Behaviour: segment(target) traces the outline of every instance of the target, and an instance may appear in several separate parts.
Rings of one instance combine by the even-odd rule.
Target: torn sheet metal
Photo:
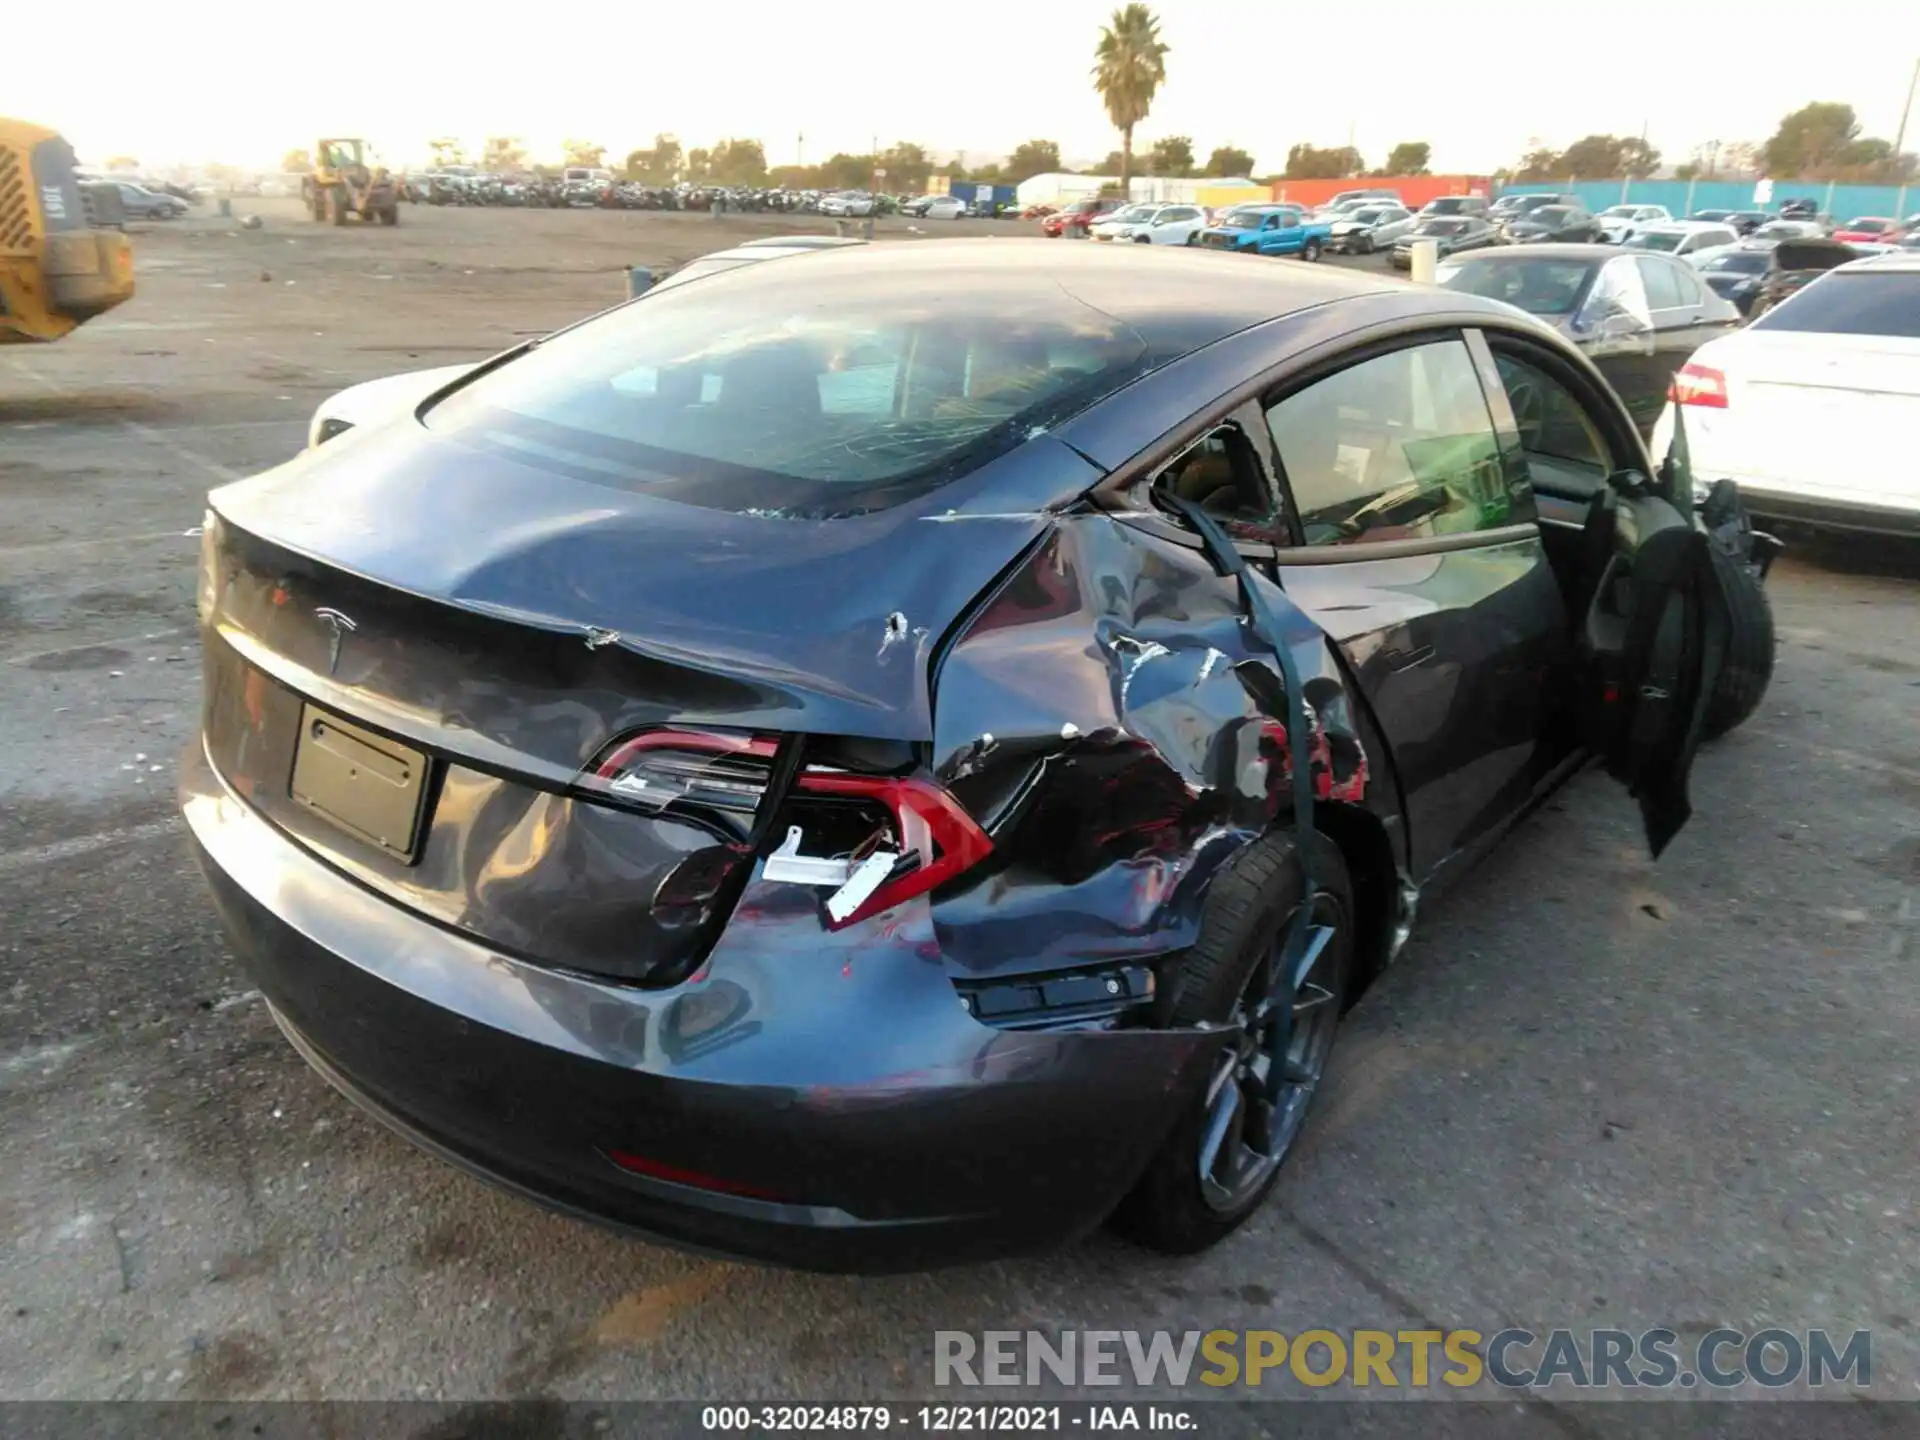
[[[1293,756],[1285,722],[1286,696],[1273,654],[1250,629],[1234,581],[1220,577],[1202,554],[1099,514],[1064,516],[955,642],[936,677],[936,769],[995,837],[997,874],[934,907],[942,950],[954,968],[973,974],[1018,973],[1175,951],[1193,943],[1206,884],[1246,842],[1288,817]],[[1294,651],[1312,731],[1306,751],[1316,799],[1349,805],[1391,807],[1392,796],[1370,785],[1367,746],[1337,665],[1316,631]]]

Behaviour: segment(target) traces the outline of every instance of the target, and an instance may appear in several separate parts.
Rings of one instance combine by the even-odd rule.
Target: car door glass
[[[1685,303],[1677,278],[1677,267],[1649,256],[1640,256],[1635,259],[1650,311],[1668,322],[1673,317],[1668,313],[1681,309]]]
[[[1159,510],[1173,511],[1161,498],[1170,494],[1200,507],[1236,539],[1271,543],[1286,533],[1275,496],[1265,477],[1252,442],[1238,423],[1226,423],[1214,428],[1161,469],[1151,480],[1150,491]]]
[[[1468,349],[1457,339],[1394,350],[1342,370],[1279,400],[1267,410],[1268,423],[1308,545],[1421,538],[1492,528],[1534,519],[1533,495],[1523,479],[1510,486],[1490,414]]]
[[[1509,354],[1495,352],[1495,362],[1515,420],[1533,486],[1549,493],[1587,496],[1598,492],[1615,468],[1602,432],[1593,422],[1581,401],[1564,385],[1541,368]]]
[[[1623,257],[1608,262],[1597,277],[1579,316],[1582,328],[1590,330],[1612,315],[1625,315],[1647,326],[1652,324],[1648,298],[1634,259]]]

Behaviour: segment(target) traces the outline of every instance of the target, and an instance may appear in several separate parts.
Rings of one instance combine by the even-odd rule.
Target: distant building
[[[1213,206],[1266,197],[1266,190],[1247,178],[1196,177],[1188,178],[1132,176],[1127,190],[1130,200],[1141,202],[1194,203]],[[1040,204],[1062,204],[1119,190],[1120,177],[1062,172],[1051,172],[1029,178],[1018,185],[1018,202],[1022,207]]]

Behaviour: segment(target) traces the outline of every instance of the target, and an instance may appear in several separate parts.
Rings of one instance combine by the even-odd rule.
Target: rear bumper
[[[894,936],[878,925],[869,940],[811,949],[777,898],[794,887],[754,886],[703,972],[679,988],[645,991],[530,966],[402,909],[312,857],[225,788],[196,743],[181,761],[181,804],[218,908],[250,973],[294,1045],[325,1078],[407,1138],[469,1171],[555,1209],[693,1249],[818,1270],[893,1271],[1051,1247],[1094,1228],[1124,1194],[1203,1078],[1215,1043],[1193,1031],[1005,1032],[978,1023],[960,1004],[927,934]],[[615,1152],[646,1157],[653,1174],[629,1174],[606,1157]]]

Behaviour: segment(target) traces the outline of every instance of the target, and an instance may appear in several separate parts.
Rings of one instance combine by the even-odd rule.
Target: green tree
[[[456,138],[442,137],[428,141],[433,163],[437,168],[465,163],[463,144]]]
[[[1560,168],[1561,154],[1547,146],[1536,145],[1523,155],[1512,173],[1511,179],[1522,181],[1539,181],[1558,177],[1568,173]]]
[[[1161,138],[1152,145],[1147,161],[1148,173],[1160,177],[1183,178],[1191,176],[1195,168],[1195,159],[1191,137],[1175,136]]]
[[[1661,152],[1641,137],[1631,136],[1620,139],[1618,171],[1621,175],[1637,179],[1646,179],[1652,177],[1660,167]]]
[[[758,185],[766,179],[768,169],[762,143],[756,139],[729,139],[721,140],[711,151],[708,162],[708,174],[716,184],[736,186]]]
[[[688,151],[685,158],[685,180],[697,184],[708,182],[711,174],[710,167],[711,153],[708,149],[697,147]]]
[[[1062,167],[1059,145],[1056,141],[1035,139],[1024,142],[1013,151],[1004,168],[1008,178],[1016,184],[1034,176],[1058,172]]]
[[[879,167],[886,172],[879,182],[879,188],[890,193],[915,194],[923,192],[934,167],[924,147],[914,142],[897,141],[879,156]]]
[[[484,145],[481,163],[482,169],[495,174],[519,171],[525,165],[525,150],[517,137],[496,137],[487,137]]]
[[[1098,173],[1105,175],[1119,175],[1126,163],[1126,157],[1118,150],[1114,150],[1103,160],[1098,168]]]
[[[605,146],[573,138],[562,143],[566,166],[591,168],[600,166],[605,154]]]
[[[1430,174],[1431,147],[1427,141],[1397,143],[1389,153],[1383,167],[1383,174],[1390,176],[1416,176]]]
[[[627,179],[634,182],[658,186],[673,185],[680,177],[684,161],[681,144],[675,136],[664,133],[657,133],[652,147],[631,151],[625,160],[625,174]]]
[[[1845,163],[1861,132],[1853,106],[1837,102],[1812,102],[1784,116],[1771,137],[1761,147],[1761,161],[1767,174],[1782,179],[1826,178],[1830,172]]]
[[[1147,117],[1153,98],[1166,76],[1166,58],[1171,48],[1159,38],[1159,20],[1144,4],[1130,3],[1113,13],[1098,42],[1092,76],[1109,118],[1121,136],[1119,177],[1124,192],[1132,175],[1132,140],[1135,127]]]
[[[295,174],[305,173],[312,169],[312,163],[309,151],[303,148],[298,148],[287,151],[281,161],[281,169],[284,173]]]
[[[1358,151],[1350,146],[1321,149],[1303,141],[1291,147],[1288,153],[1284,179],[1341,178],[1359,175],[1364,169],[1364,162]]]
[[[1250,177],[1254,168],[1254,159],[1250,152],[1231,145],[1225,145],[1214,148],[1203,170],[1204,175],[1214,177]]]

